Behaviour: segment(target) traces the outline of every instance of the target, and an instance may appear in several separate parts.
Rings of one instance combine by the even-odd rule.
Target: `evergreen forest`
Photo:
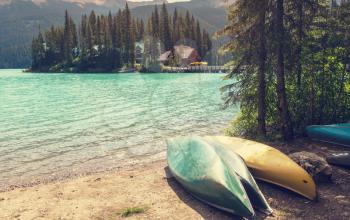
[[[83,15],[80,24],[76,24],[67,11],[65,13],[65,21],[63,26],[52,26],[51,29],[45,32],[40,32],[37,37],[32,40],[32,64],[31,71],[40,72],[116,72],[122,69],[133,69],[136,63],[135,50],[135,44],[140,43],[143,48],[142,61],[140,64],[145,71],[159,65],[158,59],[161,54],[166,51],[172,50],[175,45],[186,45],[196,48],[201,58],[205,58],[212,48],[211,36],[200,24],[189,11],[183,14],[175,10],[172,15],[169,14],[166,3],[159,7],[156,5],[152,14],[146,21],[132,17],[127,3],[123,10],[119,10],[116,14],[98,15],[93,11],[88,15]]]
[[[217,37],[224,36],[229,37],[230,41],[220,49],[224,52],[234,53],[234,57],[230,64],[233,68],[232,72],[227,75],[226,79],[234,79],[233,83],[222,88],[227,105],[239,104],[241,108],[241,115],[233,121],[232,126],[227,132],[232,135],[239,134],[257,137],[281,138],[285,140],[290,140],[297,136],[304,135],[306,126],[314,124],[329,124],[347,122],[350,118],[350,1],[310,0],[237,0],[228,8],[229,18],[229,23],[226,28],[217,33]]]

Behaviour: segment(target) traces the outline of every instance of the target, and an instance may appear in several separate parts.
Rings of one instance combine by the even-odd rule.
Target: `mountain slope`
[[[90,4],[85,4],[83,7],[75,3],[67,2],[56,0],[48,0],[39,4],[36,2],[20,0],[13,0],[9,2],[5,2],[2,0],[2,4],[0,4],[0,68],[21,68],[29,66],[31,62],[31,57],[30,47],[33,36],[37,35],[39,29],[44,30],[48,28],[52,25],[62,24],[64,19],[64,11],[67,9],[74,19],[78,20],[81,14],[90,12],[93,9],[100,13],[106,13],[110,10],[107,7]]]

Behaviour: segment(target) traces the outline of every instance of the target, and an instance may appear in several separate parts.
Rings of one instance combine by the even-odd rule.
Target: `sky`
[[[169,3],[178,2],[190,1],[192,0],[167,0]],[[154,1],[152,0],[128,0],[128,1],[133,2],[137,2],[150,1]]]

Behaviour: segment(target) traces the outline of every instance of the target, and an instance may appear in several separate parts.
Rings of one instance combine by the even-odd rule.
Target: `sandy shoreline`
[[[148,160],[138,163],[130,164],[115,170],[47,183],[43,183],[29,187],[24,187],[0,193],[0,219],[97,219],[122,219],[121,214],[122,210],[132,207],[145,207],[145,212],[130,217],[130,219],[232,219],[232,216],[202,204],[193,198],[172,178],[168,176],[165,171],[166,165],[165,154],[157,155],[157,160]],[[350,172],[345,169],[334,167],[333,183],[318,184],[319,201],[309,201],[295,194],[274,186],[260,182],[258,183],[268,201],[274,210],[274,215],[269,217],[259,214],[256,219],[350,219]],[[328,152],[344,151],[344,149],[331,146],[320,146],[316,144],[304,142],[304,144],[296,143],[287,147],[281,144],[280,149],[291,152],[298,150],[306,150],[315,152],[321,155]]]
[[[60,182],[37,185],[32,187],[22,188],[0,193],[0,205],[2,209],[0,213],[0,219],[117,219],[122,218],[119,213],[123,210],[130,207],[145,207],[146,212],[130,218],[145,219],[161,219],[170,217],[178,219],[197,219],[201,217],[203,211],[205,216],[231,218],[226,214],[207,207],[198,202],[186,193],[182,189],[172,178],[167,177],[165,170],[166,164],[165,159],[144,164],[140,164],[108,173],[103,173],[77,178],[64,180]],[[195,205],[194,209],[187,205],[188,202]],[[202,209],[199,213],[197,209]]]
[[[31,187],[42,184],[46,184],[55,183],[88,176],[100,174],[106,174],[117,171],[121,169],[132,169],[136,166],[140,166],[140,165],[152,163],[152,162],[161,160],[165,160],[166,156],[166,151],[162,151],[151,156],[147,154],[146,155],[130,157],[124,160],[119,161],[117,166],[112,167],[108,168],[103,166],[103,169],[96,169],[93,167],[89,167],[90,169],[85,168],[72,171],[73,170],[67,170],[59,172],[49,175],[42,175],[30,178],[24,178],[14,177],[11,181],[4,183],[0,183],[0,193],[17,189],[22,188],[26,188]]]

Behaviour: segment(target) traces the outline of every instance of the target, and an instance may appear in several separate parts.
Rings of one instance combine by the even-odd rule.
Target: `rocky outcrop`
[[[289,157],[307,171],[313,178],[316,183],[325,182],[331,182],[332,174],[332,168],[327,162],[325,159],[317,155],[318,154],[302,151],[304,152],[300,152],[294,153],[289,155]]]

